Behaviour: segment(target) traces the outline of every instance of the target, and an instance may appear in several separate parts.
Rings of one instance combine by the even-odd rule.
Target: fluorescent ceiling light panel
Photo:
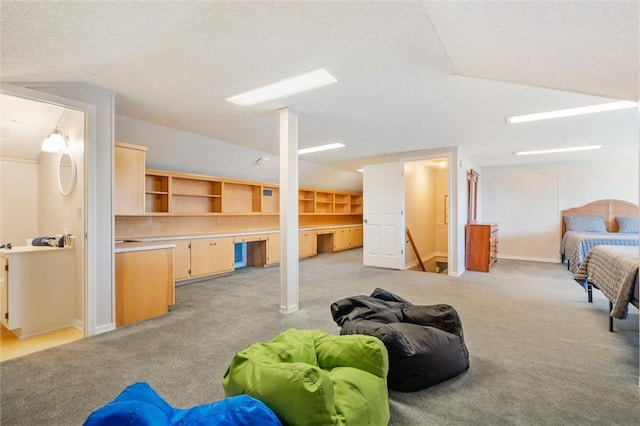
[[[226,98],[226,100],[241,106],[247,106],[274,99],[285,97],[293,94],[329,84],[338,80],[322,68],[321,68],[304,74],[283,79],[279,81],[232,97]]]
[[[511,124],[542,120],[556,118],[573,116],[586,114],[630,108],[637,108],[639,103],[630,101],[621,101],[619,102],[615,102],[581,107],[538,113],[517,116],[507,117],[507,122]]]
[[[345,145],[341,143],[332,143],[330,144],[323,145],[307,148],[297,150],[299,155],[310,153],[323,151],[335,149],[345,147]]]
[[[588,150],[600,149],[603,145],[596,145],[592,146],[572,147],[568,148],[550,149],[544,150],[526,151],[516,152],[513,154],[518,155],[533,155],[540,154],[559,153],[579,151]]]

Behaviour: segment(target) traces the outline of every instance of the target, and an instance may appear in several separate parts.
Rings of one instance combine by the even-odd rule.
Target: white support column
[[[279,312],[287,314],[299,310],[298,301],[299,273],[298,244],[298,159],[297,155],[298,145],[298,135],[297,116],[287,108],[279,109],[280,127],[280,202],[279,210],[280,226],[280,302]]]

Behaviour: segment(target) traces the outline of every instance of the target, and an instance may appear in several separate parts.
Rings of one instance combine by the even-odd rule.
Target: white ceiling
[[[117,92],[115,113],[276,154],[278,150],[278,108],[289,107],[298,112],[300,148],[339,140],[348,147],[329,152],[307,155],[304,159],[354,170],[379,155],[457,145],[480,166],[537,162],[620,158],[638,154],[638,111],[630,110],[507,126],[505,116],[587,105],[621,99],[639,100],[639,2],[299,2],[293,3],[205,2],[83,2],[55,3],[11,2],[1,1],[1,82],[81,82]],[[294,96],[249,107],[240,107],[223,100],[242,91],[323,66],[339,79],[337,83]],[[605,145],[600,151],[547,156],[515,157],[513,151],[596,144]],[[2,118],[12,119],[13,111],[5,107]],[[3,156],[11,142],[10,138],[3,138]]]

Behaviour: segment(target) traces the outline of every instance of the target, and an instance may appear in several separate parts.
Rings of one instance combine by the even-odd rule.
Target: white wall
[[[7,159],[0,159],[0,243],[11,243],[16,246],[25,245],[25,240],[37,236],[38,230],[38,185],[39,165],[35,162]]]
[[[483,222],[497,222],[499,226],[499,258],[505,258],[560,262],[559,252],[561,220],[560,211],[572,207],[576,207],[601,199],[618,199],[638,203],[639,184],[638,157],[585,162],[550,163],[520,166],[487,167],[480,170],[480,194],[481,204],[480,217]]]
[[[278,156],[190,133],[145,122],[136,119],[117,115],[115,125],[116,141],[124,142],[149,147],[147,154],[147,166],[151,168],[202,174],[215,176],[262,181],[277,183],[279,179],[279,161]],[[325,166],[304,161],[299,161],[299,185],[349,191],[362,191],[362,173]],[[259,165],[255,161],[261,157],[267,157],[271,160]]]
[[[451,247],[455,254],[453,258],[449,257],[449,275],[461,275],[465,270],[465,228],[467,221],[468,192],[467,175],[468,170],[472,169],[479,170],[476,166],[466,154],[462,150],[456,149],[454,157],[450,164],[453,169],[450,173],[454,181],[448,186],[456,192],[450,192],[453,201],[450,201],[452,210],[450,213],[453,222],[449,228],[450,235],[449,240]],[[482,182],[478,182],[478,188],[479,194],[482,186]],[[480,212],[481,200],[478,200],[478,210]],[[481,221],[482,217],[480,213],[478,220]]]

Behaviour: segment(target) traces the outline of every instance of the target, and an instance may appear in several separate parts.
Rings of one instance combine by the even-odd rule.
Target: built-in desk
[[[153,237],[137,237],[127,239],[138,244],[173,244],[175,248],[175,279],[180,285],[208,278],[215,275],[231,273],[235,270],[234,253],[234,244],[246,244],[246,266],[262,267],[277,264],[280,260],[280,234],[278,229],[261,229],[261,230],[241,232]],[[299,229],[299,258],[313,257],[319,252],[333,252],[362,246],[362,225],[332,225],[334,226],[303,227]]]

